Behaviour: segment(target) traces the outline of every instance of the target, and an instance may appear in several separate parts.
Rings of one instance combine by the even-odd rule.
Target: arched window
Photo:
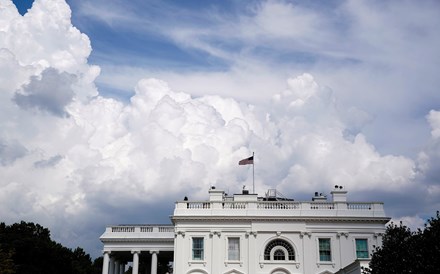
[[[293,247],[287,241],[279,239],[277,239],[268,243],[265,249],[264,254],[264,260],[295,260],[295,253]]]
[[[283,250],[281,249],[276,249],[274,253],[272,254],[274,254],[273,257],[274,260],[285,260],[285,255]]]

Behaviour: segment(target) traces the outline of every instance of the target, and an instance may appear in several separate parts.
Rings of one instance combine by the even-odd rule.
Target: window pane
[[[274,260],[285,260],[285,255],[283,250],[279,249],[275,251],[274,254]]]
[[[319,251],[320,261],[331,261],[331,250],[330,239],[319,239]]]
[[[357,258],[367,258],[369,257],[368,250],[368,243],[367,239],[356,239],[356,254]]]
[[[228,260],[239,260],[240,258],[240,257],[239,238],[228,238]]]
[[[203,260],[204,243],[203,238],[193,238],[192,241],[193,239],[192,245],[193,243],[192,250],[192,259],[195,260]]]

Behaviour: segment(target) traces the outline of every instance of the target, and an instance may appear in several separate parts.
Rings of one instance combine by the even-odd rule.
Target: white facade
[[[172,219],[173,225],[161,233],[141,232],[142,226],[125,226],[109,227],[101,237],[104,244],[104,254],[108,254],[104,261],[103,274],[112,273],[112,252],[120,261],[125,260],[136,261],[136,251],[149,256],[143,258],[149,262],[147,273],[155,274],[157,269],[153,256],[160,259],[162,250],[167,252],[173,247],[174,274],[202,273],[206,274],[241,273],[269,274],[292,273],[357,273],[361,272],[344,272],[340,269],[355,269],[354,265],[367,265],[373,246],[380,246],[385,228],[385,224],[390,220],[385,215],[382,202],[347,202],[346,191],[338,186],[331,192],[333,200],[327,201],[324,197],[316,195],[310,202],[298,202],[269,195],[259,199],[256,194],[237,194],[231,197],[225,195],[223,191],[214,188],[209,191],[209,201],[177,201]]]

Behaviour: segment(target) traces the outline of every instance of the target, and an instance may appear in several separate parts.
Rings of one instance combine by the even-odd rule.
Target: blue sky
[[[439,66],[440,62],[440,4],[436,1],[162,1],[121,1],[37,0],[27,14],[33,1],[14,1],[23,16],[19,15],[9,0],[1,0],[0,29],[0,82],[2,118],[0,122],[0,170],[5,179],[0,185],[5,211],[0,213],[9,223],[23,219],[38,222],[49,227],[57,239],[70,246],[82,245],[95,256],[99,255],[100,244],[98,238],[106,225],[117,223],[167,223],[174,201],[186,195],[191,198],[204,199],[211,184],[234,193],[251,182],[249,169],[236,166],[237,161],[256,151],[256,190],[261,194],[271,187],[299,200],[307,199],[316,191],[325,193],[335,184],[346,186],[353,200],[384,200],[386,211],[395,220],[403,220],[413,227],[419,226],[439,209],[440,193],[440,90]]]

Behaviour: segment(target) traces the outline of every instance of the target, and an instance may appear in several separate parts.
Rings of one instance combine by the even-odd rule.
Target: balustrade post
[[[340,210],[347,210],[348,208],[348,204],[345,202],[337,202],[333,203],[335,204],[335,209]]]
[[[300,208],[302,211],[306,211],[311,210],[311,203],[309,202],[303,202],[300,204]]]
[[[257,210],[258,208],[258,202],[247,202],[248,210]]]
[[[383,203],[373,203],[371,206],[371,208],[375,211],[382,211],[384,210]]]
[[[224,203],[220,202],[211,202],[210,205],[211,205],[210,208],[213,209],[222,209],[223,206],[221,205]]]

